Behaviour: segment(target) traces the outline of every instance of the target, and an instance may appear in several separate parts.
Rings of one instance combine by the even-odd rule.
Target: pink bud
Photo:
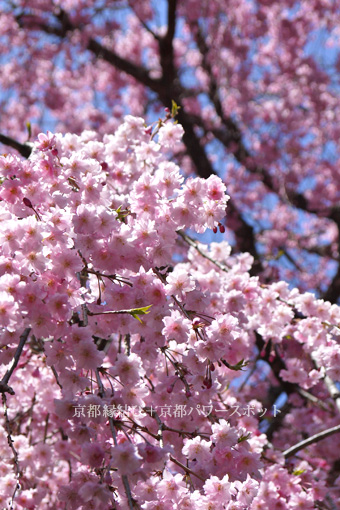
[[[213,232],[216,234],[218,230],[216,226],[213,227]]]
[[[220,233],[225,233],[225,227],[224,226],[220,224],[219,227]]]
[[[58,154],[58,149],[55,148],[51,150],[51,152],[53,156],[57,156]]]
[[[40,378],[40,371],[38,367],[32,372],[32,376],[36,378]]]
[[[167,388],[167,391],[169,394],[173,392],[174,386],[173,385],[169,385]]]
[[[30,200],[28,198],[24,197],[23,200],[24,203],[27,207],[32,208],[33,208],[32,204]]]
[[[203,385],[208,389],[210,389],[212,386],[212,382],[211,378],[205,378],[203,381]]]

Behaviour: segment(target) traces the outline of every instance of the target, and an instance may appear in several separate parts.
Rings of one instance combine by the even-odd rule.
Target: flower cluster
[[[327,474],[339,456],[337,435],[311,445],[288,465],[286,450],[306,436],[320,432],[324,423],[330,427],[337,425],[336,398],[330,389],[339,375],[340,308],[291,289],[282,282],[266,286],[248,273],[253,259],[249,254],[232,254],[228,242],[201,245],[188,235],[188,229],[201,233],[223,221],[228,199],[224,183],[216,176],[184,180],[178,166],[167,159],[167,152],[180,138],[183,129],[170,121],[160,128],[157,140],[140,118],[128,116],[115,133],[101,137],[90,130],[78,135],[41,135],[28,162],[12,156],[0,157],[1,186],[0,316],[0,361],[6,374],[15,359],[19,368],[5,382],[11,385],[2,426],[0,499],[3,508],[15,498],[16,508],[99,509],[139,507],[144,510],[172,508],[206,510],[276,508],[311,508],[327,491]],[[274,406],[273,391],[274,379],[287,395],[289,407],[278,418],[259,412]],[[121,409],[125,405],[145,410],[141,413],[112,416],[108,413],[83,416],[74,408]],[[165,406],[198,409],[213,404],[213,411],[173,416],[152,411]],[[244,408],[250,403],[254,412],[222,419],[237,403]],[[239,381],[240,372],[250,365],[248,380]]]

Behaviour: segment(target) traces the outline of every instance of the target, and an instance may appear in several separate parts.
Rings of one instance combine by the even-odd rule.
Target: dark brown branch
[[[15,369],[17,365],[24,346],[28,338],[31,328],[26,328],[20,338],[19,344],[16,350],[12,366],[6,373],[0,382],[0,393],[8,393],[14,396],[15,392],[8,384],[9,380]]]
[[[338,259],[338,267],[336,273],[333,278],[332,281],[327,290],[322,297],[324,300],[329,301],[335,304],[340,296],[340,262]],[[340,208],[334,208],[331,212],[330,218],[336,223],[338,230],[338,252],[340,253]]]
[[[175,34],[176,24],[176,16],[177,0],[168,0],[168,15],[167,13],[168,21],[168,27],[165,39],[172,43]]]
[[[86,48],[97,57],[104,60],[121,71],[133,77],[139,82],[148,87],[156,92],[158,80],[151,79],[148,72],[145,68],[123,58],[118,55],[112,50],[104,46],[99,42],[93,38],[90,38]],[[58,25],[48,25],[44,23],[39,18],[32,26],[31,18],[28,27],[32,29],[39,29],[48,34],[54,35],[61,38],[66,38],[68,33],[81,28],[72,23],[67,13],[61,9],[60,9],[59,13],[55,15]],[[25,27],[25,14],[20,17],[19,25]]]
[[[128,4],[130,8],[133,12],[134,14],[141,24],[145,29],[148,32],[153,36],[155,40],[159,41],[160,40],[160,36],[153,31],[144,20],[140,17],[136,11],[136,10],[133,5],[132,6],[129,0],[128,3]]]
[[[280,196],[280,193],[273,179],[268,170],[258,165],[254,162],[251,154],[244,144],[241,129],[231,117],[225,115],[223,109],[218,90],[218,85],[214,77],[213,71],[209,61],[209,48],[198,24],[195,26],[196,40],[197,44],[202,56],[202,66],[209,77],[209,88],[208,95],[223,125],[223,129],[217,128],[204,128],[201,119],[197,119],[205,131],[210,132],[228,149],[230,149],[236,160],[243,165],[251,174],[256,174],[267,188],[274,193]],[[315,213],[320,212],[310,208],[306,199],[303,195],[292,190],[285,190],[285,196],[280,199],[287,200],[294,206],[308,212]]]
[[[175,32],[176,24],[176,14],[177,0],[168,0],[168,4],[167,21],[168,22],[167,31],[164,37],[159,40],[159,45],[160,61],[162,69],[162,80],[166,90],[167,86],[173,87],[173,84],[176,78],[176,72],[174,64],[174,59],[173,40]],[[172,97],[176,102],[179,98]]]
[[[26,143],[21,143],[12,138],[2,134],[0,134],[0,143],[1,143],[14,149],[18,151],[23,157],[28,158],[29,158],[30,155],[32,151],[32,146]]]
[[[92,52],[95,56],[104,60],[121,71],[133,77],[140,83],[144,85],[149,88],[155,92],[157,92],[159,88],[159,81],[151,78],[147,70],[141,66],[136,65],[132,62],[125,59],[116,54],[113,50],[107,48],[100,43],[96,39],[91,38],[88,43],[87,49]]]

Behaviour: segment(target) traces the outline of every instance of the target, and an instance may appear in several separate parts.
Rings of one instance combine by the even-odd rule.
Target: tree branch
[[[235,121],[230,116],[225,116],[219,94],[218,85],[214,77],[214,73],[209,61],[209,48],[197,22],[196,27],[196,42],[202,56],[202,66],[209,77],[209,88],[208,95],[223,125],[223,129],[219,128],[207,128],[206,130],[211,132],[227,149],[230,149],[236,160],[244,166],[250,173],[258,175],[265,186],[271,191],[280,196],[280,193],[276,186],[272,177],[266,169],[258,165],[253,161],[253,157],[246,147],[243,141],[242,131]],[[307,201],[303,195],[292,190],[285,190],[286,196],[287,197],[279,197],[285,201],[288,199],[291,204],[305,211],[313,213],[319,212],[310,208]],[[202,125],[201,119],[199,118],[200,125],[205,129]]]
[[[118,55],[112,50],[105,47],[95,39],[91,38],[88,42],[87,49],[92,52],[95,56],[104,60],[121,71],[131,76],[141,83],[155,92],[159,91],[159,80],[152,79],[149,75],[148,71],[144,68],[135,64],[134,63],[123,58]]]
[[[336,433],[340,432],[340,425],[336,426],[328,429],[319,433],[318,433],[311,437],[296,444],[283,452],[283,455],[286,459],[292,456],[299,451],[314,443],[318,442]]]
[[[168,23],[168,27],[166,35],[164,39],[172,46],[172,42],[174,38],[176,26],[176,16],[177,0],[168,0],[168,11],[167,15]]]
[[[107,48],[93,38],[88,41],[87,47],[96,57],[104,60],[116,68],[131,76],[157,94],[160,100],[165,106],[170,107],[173,99],[180,107],[183,89],[179,82],[174,64],[173,45],[173,40],[176,24],[176,14],[177,0],[168,0],[168,29],[165,37],[160,40],[160,57],[163,74],[161,79],[152,79],[146,69],[131,62],[119,56],[112,50]],[[205,179],[216,173],[195,131],[195,126],[190,117],[182,106],[178,112],[177,119],[184,129],[183,142],[199,176]],[[235,226],[230,228],[234,231],[238,249],[242,252],[248,251],[254,258],[255,262],[252,272],[253,276],[263,270],[257,251],[255,237],[253,229],[242,217],[235,204],[230,200],[228,206],[230,222]],[[66,12],[61,10],[56,17],[61,26],[48,26],[37,21],[38,27],[48,33],[65,38],[68,32],[78,29],[70,20]]]
[[[29,158],[30,155],[32,151],[32,145],[25,143],[23,144],[19,142],[12,138],[2,134],[0,134],[0,143],[1,143],[17,150],[23,157],[28,158]]]
[[[24,346],[28,338],[31,328],[26,328],[20,338],[19,344],[16,350],[13,363],[10,369],[6,373],[0,382],[0,393],[8,393],[14,396],[15,392],[8,384],[9,380],[13,373],[17,365]]]

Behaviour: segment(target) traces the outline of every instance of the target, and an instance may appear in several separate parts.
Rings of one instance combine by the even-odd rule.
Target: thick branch
[[[175,32],[176,24],[176,14],[177,0],[168,0],[168,10],[167,14],[168,24],[167,31],[164,37],[159,40],[159,45],[160,61],[162,69],[162,79],[163,85],[166,91],[168,86],[173,87],[174,82],[176,78],[176,70],[174,64],[174,57],[173,40]],[[175,99],[174,97],[171,99]],[[177,97],[176,100],[177,103]]]
[[[144,85],[149,88],[155,92],[157,92],[159,88],[159,81],[151,78],[147,70],[141,66],[136,65],[132,62],[125,59],[116,54],[113,50],[107,48],[100,43],[96,39],[91,38],[88,43],[87,49],[92,52],[95,56],[104,60],[121,71],[126,73],[134,78],[140,83]]]
[[[90,38],[86,48],[97,57],[104,60],[121,71],[135,78],[136,80],[152,90],[156,92],[158,81],[150,78],[148,71],[141,66],[137,65],[132,62],[121,57],[112,50],[104,46],[94,38]],[[40,29],[46,33],[54,35],[61,38],[66,38],[68,33],[80,28],[72,23],[67,13],[61,9],[55,16],[60,25],[47,25],[38,20],[33,25],[29,25],[30,28],[36,29]],[[25,26],[25,17],[23,14],[18,21],[20,26]]]
[[[217,128],[205,129],[211,132],[227,149],[230,149],[236,160],[247,168],[250,173],[258,175],[265,186],[274,193],[280,195],[280,193],[275,184],[273,179],[268,170],[258,165],[253,161],[253,157],[246,147],[243,141],[242,131],[235,121],[230,117],[224,114],[223,107],[219,95],[218,85],[214,77],[214,73],[209,61],[209,48],[200,28],[197,23],[196,28],[196,38],[197,44],[202,56],[202,66],[209,77],[209,89],[208,93],[210,100],[214,106],[215,110],[223,125],[223,128]],[[307,201],[303,195],[292,190],[285,190],[285,197],[280,197],[286,201],[288,199],[291,204],[305,211],[314,213],[318,212],[310,208]],[[201,119],[198,119],[204,130]]]
[[[338,267],[336,273],[333,278],[332,281],[327,290],[322,297],[324,300],[329,301],[333,303],[336,303],[340,295],[340,262],[338,259]],[[340,209],[334,208],[331,213],[330,218],[336,223],[338,230],[338,252],[340,249]]]
[[[166,41],[172,45],[172,42],[175,34],[176,24],[176,16],[177,0],[168,0],[168,27],[167,32],[165,38]]]
[[[17,150],[23,157],[28,158],[29,158],[30,155],[32,151],[32,146],[26,143],[23,144],[19,142],[12,138],[2,134],[0,134],[0,143],[1,143]]]

